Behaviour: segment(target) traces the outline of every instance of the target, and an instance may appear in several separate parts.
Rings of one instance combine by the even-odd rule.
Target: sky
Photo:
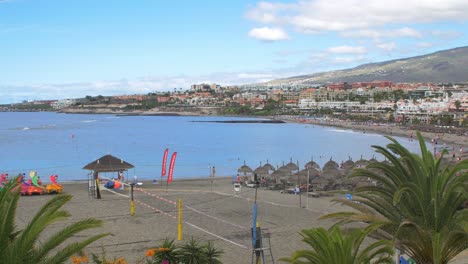
[[[263,82],[273,79],[353,67],[361,64],[420,55],[468,45],[468,0],[335,0],[290,0],[268,1],[238,0],[233,1],[207,0],[190,1],[172,0],[114,0],[110,1],[82,0],[0,0],[0,103],[13,103],[25,100],[60,99],[102,95],[139,94],[161,91],[185,90],[195,83],[215,83],[223,85],[236,85]]]

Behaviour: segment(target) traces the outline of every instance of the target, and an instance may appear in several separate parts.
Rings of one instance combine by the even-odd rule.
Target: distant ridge
[[[282,79],[273,80],[263,84],[274,85],[315,84],[349,82],[347,83],[360,82],[370,82],[376,80],[382,80],[396,82],[418,82],[449,83],[468,82],[468,46],[444,50],[424,55],[381,62],[364,64],[353,68],[291,77]]]

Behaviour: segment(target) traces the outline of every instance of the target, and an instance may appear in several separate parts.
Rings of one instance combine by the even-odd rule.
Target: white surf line
[[[249,249],[249,248],[241,244],[240,244],[228,239],[221,236],[213,233],[207,230],[197,226],[189,222],[185,222],[187,221],[183,222],[201,231],[220,239],[244,249]],[[174,219],[178,218],[177,217],[167,213],[138,200],[134,200],[141,204],[145,206],[158,212],[168,216]]]
[[[249,249],[248,247],[223,237],[210,232],[206,230],[191,223],[187,222],[184,222],[187,224],[197,229],[213,236],[223,240],[227,242],[242,248],[245,249]]]
[[[225,223],[234,226],[238,227],[245,230],[248,230],[248,228],[230,222],[216,217],[200,211],[194,208],[187,205],[184,205],[182,206],[197,213],[204,215],[208,217]],[[168,200],[157,195],[152,194],[142,190],[141,188],[136,189],[148,195],[156,198],[169,203],[176,205],[176,202]]]

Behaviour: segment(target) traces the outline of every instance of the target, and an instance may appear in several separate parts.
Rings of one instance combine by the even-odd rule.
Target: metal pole
[[[130,209],[131,216],[134,216],[135,212],[134,199],[134,184],[132,184],[134,183],[130,184],[131,190],[131,194]]]
[[[182,239],[182,232],[183,228],[182,223],[182,198],[179,198],[178,205],[178,240],[181,241]]]
[[[298,177],[297,175],[298,182],[299,194],[299,202],[300,208],[302,208],[301,193],[300,186],[301,188],[300,182],[301,184],[300,180],[299,171],[300,173],[299,165],[299,161],[297,161],[298,173],[297,171],[298,175],[297,173]]]
[[[309,184],[310,170],[308,167],[307,174],[307,192],[306,203],[306,207],[308,210],[309,200]]]

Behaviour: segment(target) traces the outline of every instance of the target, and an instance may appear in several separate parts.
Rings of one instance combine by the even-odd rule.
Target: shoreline
[[[330,120],[326,121],[320,120],[312,120],[306,121],[298,120],[301,118],[279,118],[287,122],[310,124],[328,127],[337,127],[363,133],[373,133],[385,136],[395,137],[394,136],[410,138],[413,134],[413,139],[417,141],[416,134],[417,129],[405,128],[395,125],[385,125],[379,124],[375,125],[363,124],[358,124],[358,123],[340,120]],[[464,149],[468,148],[468,136],[446,133],[442,133],[423,131],[419,131],[425,140],[430,142],[434,138],[438,140],[438,145],[441,146],[445,143],[450,150],[450,147],[454,147],[457,154],[460,146]],[[466,156],[466,150],[462,153]]]

